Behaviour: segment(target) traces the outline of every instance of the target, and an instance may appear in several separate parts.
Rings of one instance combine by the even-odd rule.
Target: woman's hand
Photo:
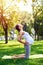
[[[27,45],[30,44],[25,41],[19,39],[18,41],[23,44],[26,45]]]
[[[20,42],[21,42],[21,40],[17,40]]]

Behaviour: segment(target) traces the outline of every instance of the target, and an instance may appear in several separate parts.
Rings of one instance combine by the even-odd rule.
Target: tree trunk
[[[8,27],[6,23],[4,30],[5,34],[5,42],[7,45],[8,41]]]
[[[1,19],[0,20],[5,34],[5,42],[7,45],[8,41],[8,25],[6,20],[3,15],[3,10],[1,13]]]
[[[35,31],[35,40],[37,40],[36,35],[37,35]]]
[[[5,42],[7,45],[8,41],[8,29],[7,28],[4,30],[5,34]]]
[[[39,40],[39,34],[37,37],[37,40]]]

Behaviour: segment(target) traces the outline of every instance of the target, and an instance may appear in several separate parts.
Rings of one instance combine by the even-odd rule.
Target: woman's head
[[[16,28],[16,30],[20,32],[23,28],[24,27],[20,24],[17,24],[15,28]]]

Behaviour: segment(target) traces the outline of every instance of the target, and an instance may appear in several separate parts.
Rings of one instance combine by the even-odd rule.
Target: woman
[[[18,41],[23,44],[24,44],[25,50],[25,54],[26,55],[22,54],[17,57],[25,58],[27,58],[25,59],[29,58],[30,53],[30,49],[31,45],[34,41],[33,38],[28,34],[30,33],[28,33],[23,30],[23,26],[21,24],[17,24],[15,28],[16,28],[16,29],[19,33],[18,37]],[[22,39],[23,37],[25,40],[24,42]]]

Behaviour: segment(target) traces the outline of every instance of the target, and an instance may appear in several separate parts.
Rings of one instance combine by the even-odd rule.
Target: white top
[[[33,38],[28,34],[30,33],[24,32],[23,37],[29,44],[32,44],[34,42]]]

